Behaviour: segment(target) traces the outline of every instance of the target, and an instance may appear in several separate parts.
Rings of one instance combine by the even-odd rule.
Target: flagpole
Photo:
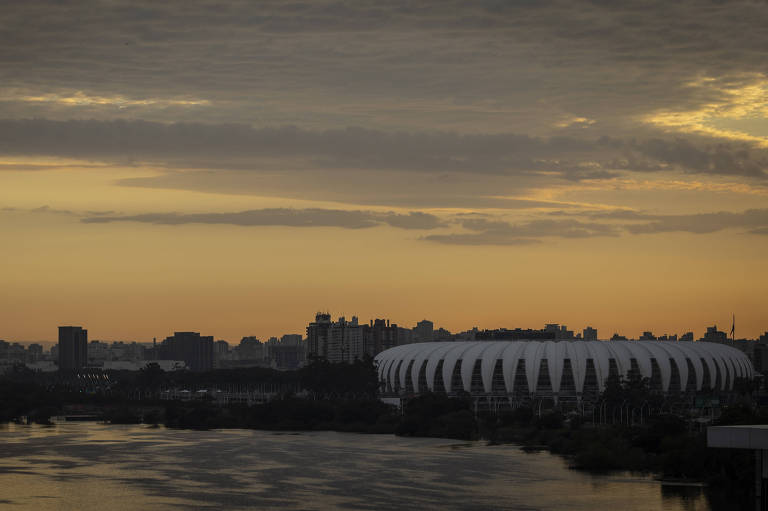
[[[733,314],[732,319],[732,327],[731,329],[732,343],[735,343],[735,313],[731,313]]]

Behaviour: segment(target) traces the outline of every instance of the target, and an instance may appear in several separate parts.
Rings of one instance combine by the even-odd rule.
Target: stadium
[[[403,345],[386,350],[374,357],[383,395],[393,397],[406,397],[428,392],[456,395],[465,392],[478,399],[515,406],[520,403],[533,400],[551,400],[555,403],[596,399],[604,389],[606,379],[612,375],[628,378],[635,374],[648,379],[651,389],[667,396],[726,393],[732,390],[737,378],[754,378],[754,370],[748,357],[737,349],[721,344],[705,342],[609,341],[476,341],[470,342],[434,342]]]

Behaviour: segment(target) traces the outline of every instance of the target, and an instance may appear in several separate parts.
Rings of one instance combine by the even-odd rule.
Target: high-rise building
[[[364,350],[365,354],[372,357],[385,350],[404,343],[399,340],[401,329],[395,324],[390,325],[390,321],[383,319],[376,319],[371,321],[369,325],[364,327]]]
[[[358,323],[358,318],[353,316],[351,320],[347,320],[342,316],[333,322],[329,313],[318,313],[314,321],[307,326],[307,333],[306,350],[308,362],[314,359],[321,359],[336,363],[343,362],[351,363],[355,360],[364,358],[367,353],[365,344],[366,340],[366,330],[370,328],[368,325],[364,326]]]
[[[318,359],[323,359],[327,358],[328,350],[328,337],[331,324],[331,314],[318,312],[315,317],[315,321],[309,324],[306,329],[307,335],[307,360]]]
[[[363,327],[358,324],[358,318],[354,316],[349,322],[342,315],[337,321],[332,323],[328,331],[327,352],[326,359],[333,363],[344,362],[349,363],[364,357],[364,340]]]
[[[414,342],[429,342],[433,341],[434,331],[434,323],[425,319],[419,322],[413,330],[413,338]]]
[[[162,359],[177,360],[183,360],[188,368],[194,371],[209,371],[213,369],[214,351],[214,345],[213,336],[202,336],[197,332],[175,332],[173,336],[168,337],[163,341],[159,347]]]
[[[597,340],[597,330],[591,327],[592,326],[587,326],[583,331],[583,340],[588,341]]]
[[[300,334],[286,334],[282,335],[280,340],[281,344],[288,346],[300,346],[304,340]]]
[[[58,326],[59,333],[58,342],[58,364],[59,370],[72,370],[81,368],[87,366],[87,330],[77,326]]]

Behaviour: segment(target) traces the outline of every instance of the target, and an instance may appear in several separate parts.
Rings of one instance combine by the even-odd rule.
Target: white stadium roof
[[[389,393],[415,393],[433,391],[452,393],[464,391],[476,394],[521,393],[582,394],[592,383],[595,391],[602,391],[607,377],[612,373],[627,377],[632,370],[649,379],[663,392],[680,391],[700,391],[707,388],[732,390],[735,378],[753,378],[754,372],[750,360],[743,352],[725,345],[705,342],[623,341],[474,341],[470,342],[434,342],[403,345],[386,350],[375,357],[380,379]]]

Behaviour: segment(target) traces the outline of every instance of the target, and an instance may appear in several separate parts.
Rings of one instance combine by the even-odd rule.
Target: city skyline
[[[541,5],[495,2],[398,4],[314,2],[185,2],[183,12],[173,5],[118,0],[106,3],[23,2],[4,8],[0,47],[0,225],[5,248],[0,255],[0,337],[38,341],[60,324],[87,324],[95,336],[148,339],[182,327],[228,337],[296,331],[317,306],[369,318],[382,314],[410,324],[428,316],[451,330],[558,321],[634,336],[645,330],[680,332],[728,323],[735,312],[739,336],[756,337],[765,329],[765,290],[768,284],[768,76],[764,70],[768,11],[756,3],[639,3],[551,2]]]
[[[409,330],[415,330],[421,321],[433,323],[435,331],[443,328],[453,335],[461,334],[475,329],[479,331],[505,329],[542,330],[551,325],[569,329],[575,335],[581,336],[584,329],[596,329],[598,340],[608,340],[616,334],[631,339],[641,339],[644,333],[651,333],[657,336],[679,336],[691,332],[694,340],[702,338],[710,328],[716,327],[720,331],[725,332],[731,339],[731,327],[737,325],[732,316],[730,323],[711,322],[696,328],[685,328],[674,330],[659,329],[646,326],[637,331],[602,329],[594,323],[572,323],[548,321],[540,324],[520,323],[507,323],[495,325],[474,325],[455,328],[449,328],[438,320],[423,317],[419,320],[412,323],[399,321],[385,315],[372,315],[368,317],[355,314],[333,314],[329,310],[321,313],[328,314],[333,322],[342,317],[349,321],[353,319],[364,325],[381,320]],[[162,333],[145,337],[118,336],[105,333],[89,335],[93,341],[110,342],[137,342],[150,345],[154,340],[162,339],[174,332],[194,331],[212,335],[214,340],[224,340],[232,344],[246,338],[253,338],[265,343],[270,339],[299,334],[305,338],[307,325],[312,321],[314,314],[305,318],[301,326],[294,329],[278,332],[274,331],[255,335],[253,331],[245,331],[228,336],[204,329],[173,327]],[[23,339],[4,336],[0,333],[0,339],[24,344],[39,343],[46,345],[56,344],[56,338]],[[767,326],[753,336],[742,333],[737,327],[735,331],[735,339],[757,339],[768,333]],[[60,324],[55,328],[61,328]],[[93,331],[89,326],[89,331]]]

